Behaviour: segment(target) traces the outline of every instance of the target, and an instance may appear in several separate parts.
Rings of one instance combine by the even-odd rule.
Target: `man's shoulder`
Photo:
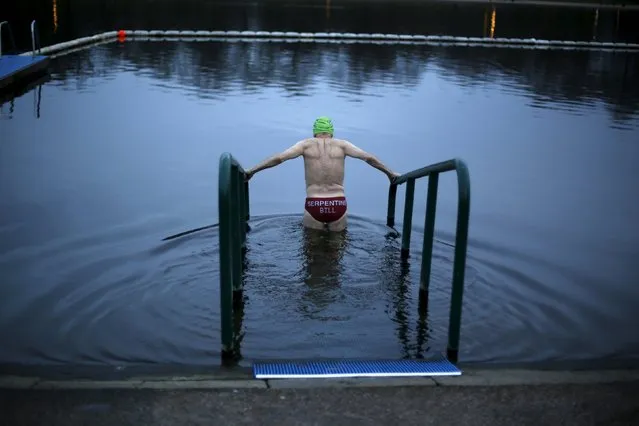
[[[351,143],[348,140],[342,139],[333,138],[332,140],[333,142],[334,143],[342,147],[346,146],[347,145]]]
[[[311,144],[311,140],[307,138],[308,139],[302,139],[297,141],[293,146],[293,147],[297,149],[306,150]]]
[[[318,138],[311,137],[297,141],[296,145],[304,149],[310,148],[316,146],[319,141]],[[343,148],[351,144],[348,140],[343,139],[331,138],[330,143],[331,143],[340,147]]]
[[[302,139],[297,142],[296,141],[296,145],[316,145],[320,140],[319,138],[312,137],[308,138]],[[331,138],[330,141],[335,144],[342,145],[350,143],[349,141],[342,139]]]

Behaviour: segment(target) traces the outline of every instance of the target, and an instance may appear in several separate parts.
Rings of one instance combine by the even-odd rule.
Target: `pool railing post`
[[[9,21],[3,21],[1,22],[0,23],[0,58],[2,55],[2,27],[5,25],[9,25],[8,22]]]
[[[245,172],[237,161],[229,153],[225,153],[220,156],[219,169],[219,186],[218,190],[220,273],[220,302],[222,346],[222,361],[233,361],[238,351],[235,347],[234,319],[237,303],[242,301],[243,273],[244,264],[243,260],[246,244],[247,221],[249,216],[248,197],[248,184],[245,180]]]
[[[413,207],[414,199],[415,179],[408,179],[405,196],[405,201],[403,221],[402,241],[401,256],[403,260],[409,258],[412,224]]]
[[[249,182],[245,180],[244,185],[245,205],[245,212],[244,210],[245,216],[245,220],[248,222],[250,219],[250,215],[249,194]]]
[[[245,180],[244,185],[244,201],[245,199],[244,211],[245,217],[244,232],[247,233],[250,231],[250,227],[248,223],[250,219],[250,207],[249,186],[249,182]],[[246,251],[246,246],[245,249]]]
[[[240,182],[240,172],[236,164],[231,164],[232,173],[231,178],[232,186],[231,195],[232,193],[231,210],[232,214],[231,219],[232,223],[233,267],[233,287],[234,297],[236,297],[235,293],[242,290],[242,259],[241,255],[243,242],[242,237],[243,213],[241,203],[241,192],[243,188],[242,182]]]
[[[222,360],[227,360],[233,358],[233,273],[232,214],[232,205],[231,194],[232,184],[231,179],[232,173],[230,155],[225,153],[220,157],[219,168],[218,206],[219,214],[220,291],[221,333],[222,346],[221,350]]]
[[[392,182],[389,187],[388,205],[387,212],[387,227],[393,227],[395,223],[396,198],[398,184]]]
[[[246,182],[244,182],[244,177],[241,171],[238,170],[240,182],[238,186],[240,205],[239,219],[240,223],[241,245],[241,250],[243,256],[246,251],[246,212]]]
[[[452,170],[456,170],[458,181],[458,205],[451,298],[448,335],[447,358],[452,362],[457,362],[458,358],[465,269],[467,250],[470,207],[470,179],[467,166],[462,160],[453,159],[414,170],[393,179],[389,189],[389,194],[387,220],[387,226],[394,226],[394,220],[397,186],[405,182],[407,183],[402,238],[401,255],[402,261],[409,257],[410,241],[411,235],[415,180],[422,177],[429,177],[425,223],[420,276],[420,289],[419,294],[420,306],[427,304],[432,262],[439,174]]]
[[[39,33],[36,25],[36,21],[34,19],[31,23],[31,27],[32,49],[32,56],[36,56],[36,47],[38,51],[39,54],[41,49],[40,44]]]
[[[468,236],[470,209],[470,179],[468,169],[464,162],[460,160],[456,160],[456,167],[458,182],[458,209],[454,260],[451,301],[449,324],[449,337],[447,353],[447,358],[453,362],[457,362],[458,358],[464,283]]]
[[[438,191],[438,183],[439,173],[433,173],[428,177],[427,206],[425,218],[424,233],[422,252],[422,258],[420,276],[420,292],[423,296],[427,296],[429,288],[430,276],[432,268],[432,257],[434,238],[434,229],[436,213],[436,207]]]
[[[6,25],[8,36],[11,42],[11,45],[14,52],[17,48],[15,43],[15,39],[10,25],[8,21],[3,21],[1,22],[0,23],[0,58],[2,55],[2,36],[3,32],[2,31],[2,27]]]

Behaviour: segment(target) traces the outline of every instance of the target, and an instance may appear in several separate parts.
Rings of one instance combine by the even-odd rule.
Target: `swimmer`
[[[399,176],[384,165],[373,155],[357,147],[348,141],[333,138],[334,131],[332,120],[327,117],[320,117],[315,120],[313,127],[313,138],[301,140],[288,149],[265,160],[254,167],[246,171],[246,180],[250,179],[259,171],[276,166],[286,161],[302,156],[304,160],[306,188],[307,197],[305,203],[303,225],[308,228],[317,229],[327,229],[331,231],[341,231],[345,229],[347,204],[343,185],[345,156],[363,160],[373,167],[381,171],[391,180]]]

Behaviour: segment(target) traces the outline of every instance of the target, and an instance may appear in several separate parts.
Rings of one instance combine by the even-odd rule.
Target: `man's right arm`
[[[379,160],[373,155],[359,148],[353,144],[347,141],[343,141],[345,155],[350,157],[359,159],[364,161],[373,167],[381,171],[387,175],[390,180],[400,175],[394,172],[387,167]]]
[[[293,159],[303,154],[306,140],[302,140],[286,150],[267,159],[258,164],[254,167],[250,169],[245,171],[247,180],[251,179],[253,175],[258,172],[265,169],[271,168],[291,159]]]

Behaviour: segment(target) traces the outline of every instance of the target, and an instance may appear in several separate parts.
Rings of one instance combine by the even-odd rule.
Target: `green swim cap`
[[[316,119],[313,126],[313,136],[321,133],[327,133],[333,135],[334,131],[332,120],[328,117],[323,116]]]

